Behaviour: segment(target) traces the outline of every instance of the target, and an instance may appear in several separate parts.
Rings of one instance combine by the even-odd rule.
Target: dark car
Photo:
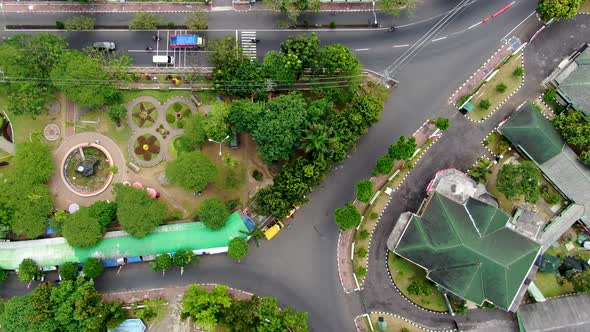
[[[229,145],[231,149],[238,149],[239,145],[239,133],[236,131],[234,131],[232,136],[232,140],[230,141]]]

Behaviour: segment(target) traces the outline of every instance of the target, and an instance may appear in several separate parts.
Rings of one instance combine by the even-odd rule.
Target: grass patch
[[[171,105],[166,111],[166,122],[175,128],[183,128],[187,118],[191,115],[191,110],[189,106],[185,103],[180,102],[176,102]]]
[[[208,104],[213,104],[216,100],[219,95],[217,92],[213,91],[204,90],[202,91],[197,91],[192,93],[196,95],[197,95],[203,104],[207,105]]]
[[[467,115],[474,120],[481,120],[489,114],[505,99],[514,91],[519,87],[522,81],[522,76],[515,76],[513,73],[516,68],[521,66],[521,52],[519,54],[508,59],[508,62],[501,67],[496,75],[480,89],[475,94],[471,101],[475,106],[474,110]],[[484,100],[489,100],[490,106],[486,109],[480,107],[480,103]],[[506,86],[506,90],[501,93],[497,91],[497,87],[501,82]]]
[[[373,327],[377,332],[377,322],[379,317],[383,317],[387,324],[387,328],[381,331],[388,332],[399,332],[404,328],[411,332],[422,332],[426,330],[417,327],[399,318],[392,315],[383,315],[375,313],[371,313],[369,316],[373,325]],[[371,331],[369,326],[367,323],[367,331]]]
[[[494,131],[484,142],[489,149],[496,155],[500,155],[506,152],[510,145],[509,141],[503,136],[496,131]]]
[[[414,281],[420,281],[429,282],[426,278],[426,272],[418,266],[398,256],[393,253],[389,253],[388,258],[388,267],[396,285],[402,293],[406,297],[416,304],[427,309],[435,311],[448,311],[443,295],[434,287],[433,293],[427,296],[423,295],[413,295],[408,292],[407,287]]]
[[[573,293],[574,291],[572,283],[564,279],[565,282],[563,286],[558,283],[556,274],[544,272],[537,272],[534,281],[545,297],[553,297]]]
[[[182,96],[190,98],[191,92],[190,90],[122,90],[122,99],[123,103],[127,103],[136,98],[142,96],[150,96],[156,99],[162,103],[171,98],[177,96]]]

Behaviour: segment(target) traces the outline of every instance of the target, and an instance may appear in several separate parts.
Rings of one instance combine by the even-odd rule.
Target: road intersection
[[[446,136],[457,135],[451,143],[438,142],[439,147],[427,157],[436,161],[431,167],[443,165],[457,165],[461,168],[478,155],[469,155],[480,143],[476,140],[467,140],[459,152],[454,150],[466,121],[448,106],[448,96],[496,49],[507,34],[526,35],[540,25],[532,13],[536,4],[534,0],[517,0],[510,10],[488,22],[469,28],[511,1],[481,1],[433,1],[436,11],[425,15],[418,7],[414,19],[400,19],[400,28],[391,33],[384,29],[282,30],[269,27],[275,18],[267,12],[232,14],[240,19],[230,20],[225,30],[211,23],[205,38],[212,39],[235,35],[245,31],[254,31],[261,42],[257,45],[256,54],[260,58],[270,50],[277,49],[281,41],[295,34],[316,31],[324,44],[338,42],[354,49],[366,68],[382,73],[389,67],[389,74],[402,83],[391,92],[380,122],[372,127],[342,164],[338,166],[310,196],[310,203],[301,208],[292,228],[277,235],[276,240],[263,243],[260,248],[251,247],[251,255],[239,264],[221,256],[206,257],[199,265],[186,268],[183,276],[169,272],[165,278],[153,272],[144,264],[128,265],[119,274],[110,270],[96,282],[101,291],[118,291],[182,285],[198,282],[218,282],[259,294],[277,296],[281,303],[309,313],[311,331],[353,331],[352,317],[373,310],[385,310],[397,312],[431,328],[452,328],[452,318],[446,315],[421,313],[394,292],[384,269],[385,239],[400,212],[414,208],[423,196],[421,181],[425,181],[431,169],[417,170],[420,181],[408,183],[398,194],[400,201],[390,204],[376,232],[375,244],[371,248],[368,281],[364,291],[345,295],[338,277],[336,257],[337,229],[332,220],[332,211],[353,198],[353,184],[368,176],[376,158],[402,134],[410,134],[426,119],[433,116],[451,117],[454,129]],[[98,30],[87,32],[61,32],[74,48],[82,48],[99,39],[114,41],[134,58],[136,65],[150,65],[151,54],[141,51],[151,40],[152,32]],[[475,322],[508,321],[511,316],[495,311],[485,311],[468,317]],[[59,15],[41,14],[25,14],[14,17],[7,15],[9,24],[18,19],[25,24],[27,20],[36,18],[53,23]],[[2,296],[21,294],[26,290],[12,278],[0,290]],[[206,66],[206,53],[188,53],[182,56],[190,62]],[[101,19],[124,21],[115,15],[104,14]],[[483,136],[487,127],[470,129]],[[157,51],[161,51],[165,42],[163,37]],[[457,5],[457,12],[447,12]],[[510,31],[519,24],[519,30]]]

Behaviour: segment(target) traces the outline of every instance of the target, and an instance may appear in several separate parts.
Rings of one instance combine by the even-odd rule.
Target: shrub
[[[503,83],[501,83],[496,86],[496,91],[500,93],[502,93],[506,91],[507,90],[507,86]]]
[[[204,223],[207,227],[215,230],[222,228],[225,224],[226,220],[229,216],[229,212],[224,204],[219,199],[215,198],[208,198],[203,200],[199,208],[198,214],[200,221]]]
[[[64,23],[65,29],[69,31],[76,30],[91,30],[95,28],[96,19],[92,17],[88,16],[78,16],[66,20]]]
[[[379,157],[376,161],[376,166],[374,170],[373,171],[373,175],[375,176],[383,174],[389,174],[393,168],[395,160],[387,155]]]
[[[523,68],[519,66],[520,67],[515,68],[514,72],[513,70],[513,75],[515,76],[519,76],[519,77],[523,76],[524,72]]]
[[[252,177],[257,181],[262,181],[263,177],[263,174],[259,171],[256,169],[252,172]]]
[[[167,114],[166,115],[166,119],[167,123],[171,124],[175,122],[175,118],[174,114],[169,113]]]
[[[379,214],[376,212],[371,212],[369,217],[374,220],[379,218]]]
[[[185,120],[181,119],[177,121],[177,127],[181,129],[184,127],[184,121]]]
[[[241,202],[239,198],[235,198],[237,199],[232,199],[225,202],[225,205],[228,210],[231,211],[235,210],[236,208],[240,206]]]
[[[367,272],[367,269],[364,267],[360,267],[360,266],[355,269],[355,273],[358,277],[362,278],[362,277],[366,276]]]
[[[356,227],[360,224],[361,220],[361,216],[357,208],[353,204],[347,203],[344,208],[339,208],[335,209],[334,216],[335,223],[339,226],[342,231]]]
[[[167,24],[167,28],[170,29],[174,29],[175,27],[175,23],[173,22],[168,22]]]
[[[153,299],[149,299],[144,302],[145,307],[137,311],[137,317],[148,322],[152,321],[159,316],[163,314],[163,308],[165,304],[165,300],[158,298]]]
[[[56,21],[55,24],[57,29],[64,29],[65,27],[64,23],[61,21]]]
[[[359,235],[361,239],[368,239],[370,235],[370,233],[366,230],[362,230]]]
[[[64,262],[59,268],[59,275],[61,276],[63,280],[75,280],[78,276],[78,267],[76,263],[70,262]]]
[[[366,203],[368,203],[371,199],[374,193],[373,187],[373,183],[371,181],[367,180],[362,180],[355,186],[356,190],[356,198],[360,201]]]
[[[188,29],[193,30],[200,30],[207,29],[208,25],[208,19],[206,15],[202,12],[194,12],[187,16],[185,23]]]
[[[367,256],[367,250],[365,248],[361,247],[357,249],[356,250],[355,252],[357,256],[363,258]]]
[[[84,263],[84,265],[82,271],[85,276],[89,278],[95,278],[99,276],[103,273],[104,269],[104,268],[99,258],[95,258],[94,257],[87,259]]]
[[[177,210],[173,212],[171,216],[171,220],[181,220],[183,216],[183,213],[180,211]]]
[[[556,102],[557,94],[555,90],[551,89],[547,89],[543,95],[543,101],[548,104],[553,104]]]
[[[154,14],[147,12],[139,12],[133,18],[129,25],[129,29],[136,30],[155,30],[159,24],[159,20]]]
[[[479,105],[481,108],[488,110],[491,105],[490,101],[486,99],[482,100],[481,101]]]
[[[400,332],[409,332],[411,331],[407,328],[403,327],[404,328],[401,328]]]
[[[423,295],[427,296],[432,294],[433,290],[433,286],[429,283],[427,281],[419,280],[414,280],[408,287],[407,289],[408,293],[412,294],[413,295]]]
[[[561,199],[560,195],[554,193],[550,195],[549,195],[547,199],[546,198],[547,203],[552,204],[556,204],[560,202],[561,200]]]
[[[332,29],[336,28],[336,23],[333,21],[331,21],[329,25],[330,28]]]
[[[464,95],[459,98],[457,102],[457,105],[458,107],[461,106],[469,99],[470,95],[468,94],[469,95]]]
[[[435,122],[435,126],[442,131],[445,131],[449,129],[450,127],[450,120],[447,118],[442,117],[438,117]]]
[[[580,158],[584,164],[589,165],[590,165],[590,150],[586,151],[584,151],[580,154]]]

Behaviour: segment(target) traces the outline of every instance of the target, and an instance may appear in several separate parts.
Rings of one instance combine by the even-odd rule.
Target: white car
[[[106,50],[113,51],[116,49],[116,46],[114,42],[108,42],[104,41],[106,42],[97,42],[93,43],[93,45],[95,48],[102,49]]]

